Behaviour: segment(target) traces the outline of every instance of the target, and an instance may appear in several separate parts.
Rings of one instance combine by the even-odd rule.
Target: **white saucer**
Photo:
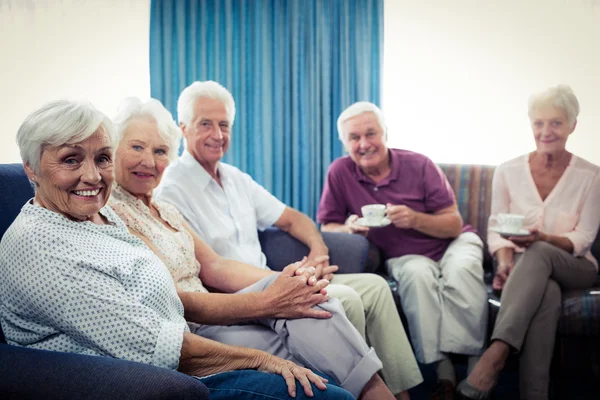
[[[360,218],[356,219],[355,224],[365,227],[374,228],[384,227],[387,226],[391,224],[391,220],[390,220],[386,217],[383,218],[380,222],[375,224],[369,223],[363,218],[362,217]]]
[[[506,237],[512,236],[515,237],[521,237],[530,235],[531,233],[529,230],[525,229],[520,229],[519,231],[515,232],[511,232],[502,230],[500,227],[492,227],[489,229],[501,235],[501,236]]]

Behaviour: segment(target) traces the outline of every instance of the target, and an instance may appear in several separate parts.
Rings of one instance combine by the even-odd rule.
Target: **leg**
[[[334,275],[333,279],[326,289],[329,295],[330,296],[338,299],[341,303],[346,316],[348,319],[361,335],[365,339],[366,322],[365,321],[365,310],[360,296],[352,287],[345,285],[343,277],[340,280],[339,275]],[[347,274],[351,276],[355,274]]]
[[[407,255],[402,257],[389,259],[386,263],[388,272],[398,283],[399,292],[402,302],[402,307],[407,317],[409,329],[417,360],[422,363],[427,364],[440,360],[442,356],[439,347],[441,320],[441,311],[438,280],[439,270],[437,263],[427,257],[416,255]]]
[[[538,363],[535,369],[536,373],[549,370],[552,349],[546,348],[547,343],[543,344],[544,337],[548,335],[548,329],[552,330],[553,337],[556,327],[556,321],[553,328],[539,329],[539,324],[548,326],[551,304],[542,306],[550,280],[555,281],[560,287],[572,289],[588,287],[594,284],[596,273],[594,265],[586,259],[573,257],[570,253],[544,242],[535,242],[519,258],[504,287],[500,309],[492,337],[493,343],[485,353],[468,378],[468,383],[475,391],[486,392],[492,388],[511,350],[520,351],[526,338],[529,343],[537,342],[551,354],[533,361]],[[534,331],[530,336],[528,333],[538,312],[545,315],[533,325]],[[531,350],[531,354],[538,356],[541,350]],[[524,365],[529,365],[528,355]],[[552,300],[553,296],[551,292],[547,297]]]
[[[483,278],[483,243],[475,233],[467,232],[461,235],[451,243],[440,261],[440,266],[442,274],[442,321],[440,351],[447,353],[453,353],[471,355],[478,355],[482,352],[485,339],[487,320],[487,292]]]
[[[526,335],[521,355],[519,368],[521,399],[534,400],[541,400],[548,399],[549,371],[554,345],[557,325],[561,310],[561,291],[559,285],[550,278],[540,305],[532,320]]]
[[[250,324],[226,326],[195,326],[194,332],[208,338],[224,343],[254,348],[266,351],[283,358],[291,360],[311,369],[322,372],[330,376],[344,388],[357,397],[365,386],[382,366],[374,350],[368,347],[358,332],[346,318],[340,303],[337,299],[332,299],[318,306],[332,313],[332,318],[323,320],[315,319],[267,319],[258,324]],[[274,274],[243,290],[262,290],[275,279]]]
[[[383,365],[382,376],[392,393],[397,394],[421,383],[423,379],[417,364],[394,302],[388,283],[380,275],[370,274],[336,274],[332,282],[349,286],[358,293],[363,321],[366,316],[366,332],[367,342],[373,346]]]
[[[218,400],[236,399],[249,400],[263,400],[290,399],[286,383],[282,377],[278,375],[260,372],[253,370],[237,370],[199,378],[209,389],[211,400]],[[305,394],[303,390],[297,390],[296,399],[303,400],[311,399],[330,400],[336,399],[345,400],[351,400],[355,398],[348,392],[343,389],[331,384],[327,384],[327,389],[322,391],[313,386],[314,397],[310,398]]]

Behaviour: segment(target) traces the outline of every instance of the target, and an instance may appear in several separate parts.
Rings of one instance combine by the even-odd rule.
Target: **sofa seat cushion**
[[[560,336],[592,337],[600,339],[600,283],[598,282],[593,289],[568,291],[563,293],[562,306],[562,312],[559,321],[557,334]]]

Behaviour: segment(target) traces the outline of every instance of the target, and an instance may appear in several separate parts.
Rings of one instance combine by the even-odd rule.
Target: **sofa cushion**
[[[0,239],[19,213],[25,202],[34,196],[34,190],[25,173],[22,164],[0,164],[0,211]]]

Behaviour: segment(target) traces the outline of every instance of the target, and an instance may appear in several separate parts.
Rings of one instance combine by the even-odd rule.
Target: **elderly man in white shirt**
[[[211,81],[194,83],[182,91],[178,101],[179,124],[186,140],[186,149],[180,158],[168,167],[155,194],[156,198],[174,204],[200,236],[220,255],[263,268],[268,268],[260,244],[257,230],[263,230],[274,225],[309,246],[309,260],[329,253],[320,233],[310,218],[296,210],[285,205],[249,176],[238,169],[220,161],[229,148],[231,131],[235,116],[235,104],[231,93],[218,83]],[[409,399],[407,390],[423,381],[386,281],[375,274],[344,274],[334,275],[326,262],[317,266],[317,278],[327,278],[332,284],[328,286],[328,294],[340,299],[349,319],[375,350],[383,364],[382,376],[397,398]]]

